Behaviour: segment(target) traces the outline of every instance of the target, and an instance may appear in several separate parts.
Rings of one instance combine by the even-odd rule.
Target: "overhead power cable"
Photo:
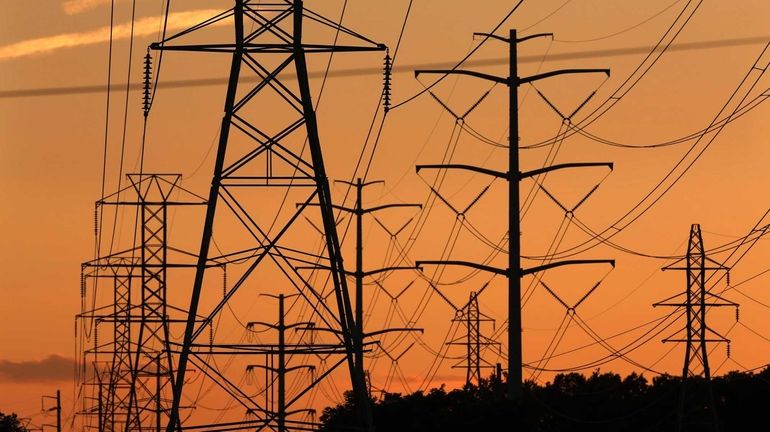
[[[727,123],[723,123],[710,134],[705,133],[699,136],[686,152],[664,176],[639,200],[627,211],[606,228],[599,232],[588,240],[560,251],[555,254],[548,254],[551,258],[562,259],[584,252],[606,242],[624,230],[644,215],[670,191],[693,166],[713,143],[723,130]],[[712,121],[704,130],[712,130],[713,126],[720,123],[723,118],[729,119],[736,115],[764,74],[770,63],[770,42],[762,50],[736,87],[714,117]],[[730,110],[731,105],[736,108]]]
[[[613,93],[581,120],[577,125],[585,127],[595,122],[602,117],[629,93],[649,72],[666,52],[672,48],[676,40],[702,5],[703,0],[689,0],[659,39],[657,43],[650,49],[636,68],[623,80]],[[554,138],[538,143],[520,146],[522,148],[536,146],[553,142]],[[564,135],[570,137],[574,132]]]
[[[675,0],[674,2],[650,16],[626,28],[607,34],[584,39],[557,39],[556,42],[571,43],[580,43],[593,42],[608,39],[625,33],[633,30],[655,19],[670,9],[682,0]]]

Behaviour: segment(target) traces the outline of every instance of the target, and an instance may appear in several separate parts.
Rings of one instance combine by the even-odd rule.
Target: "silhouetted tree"
[[[28,432],[26,428],[22,425],[20,420],[15,413],[9,415],[5,415],[4,413],[0,412],[0,432]]]
[[[477,430],[506,430],[540,432],[557,431],[592,432],[615,431],[640,432],[676,430],[680,407],[684,407],[685,430],[692,432],[713,430],[713,416],[710,410],[708,382],[700,378],[688,379],[683,394],[681,378],[667,375],[654,377],[651,384],[643,375],[633,373],[623,378],[618,374],[595,371],[587,376],[575,373],[560,374],[543,386],[532,382],[525,383],[523,402],[517,407],[506,400],[506,384],[494,377],[460,389],[448,390],[443,386],[406,395],[385,394],[373,403],[373,411],[378,432],[410,432],[440,430],[446,432]],[[711,384],[721,431],[767,430],[765,407],[770,406],[770,367],[758,373],[734,372],[713,379]],[[356,424],[352,394],[348,394],[343,404],[325,409],[321,417],[323,431],[349,430]],[[685,395],[684,404],[680,405],[681,394]]]

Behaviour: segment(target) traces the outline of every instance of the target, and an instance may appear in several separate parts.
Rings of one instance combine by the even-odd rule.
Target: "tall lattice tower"
[[[132,282],[138,278],[138,260],[129,256],[102,258],[82,264],[81,289],[81,296],[83,300],[83,309],[78,316],[84,337],[90,337],[92,344],[84,349],[82,360],[83,408],[79,413],[84,419],[84,429],[96,429],[98,432],[124,430],[129,411],[129,401],[131,397],[132,351],[131,324],[132,301],[131,303]],[[97,290],[112,290],[111,304],[96,305],[95,300],[98,296]],[[110,327],[106,338],[102,327],[106,325]],[[93,298],[93,302],[87,302],[87,296]]]
[[[499,347],[499,343],[483,335],[481,331],[481,322],[494,322],[494,320],[483,314],[479,311],[478,297],[478,293],[473,290],[470,294],[468,303],[462,308],[458,310],[457,315],[453,320],[463,325],[466,329],[466,334],[447,343],[447,345],[459,345],[465,347],[465,358],[451,367],[456,368],[462,368],[466,369],[466,385],[477,384],[482,377],[481,372],[482,369],[494,369],[495,366],[483,359],[482,352],[482,347],[498,345]]]
[[[286,308],[291,320],[316,322],[312,343],[305,332],[293,332],[293,343],[287,342],[286,355],[316,360],[318,377],[327,377],[339,366],[347,363],[362,425],[371,426],[364,376],[353,360],[355,326],[332,209],[332,203],[308,73],[309,54],[324,54],[322,68],[331,53],[362,51],[382,51],[386,48],[304,7],[303,0],[265,2],[253,0],[235,0],[233,8],[151,46],[157,50],[227,53],[230,69],[222,121],[189,309],[189,318],[179,356],[169,431],[182,427],[179,406],[202,395],[222,407],[224,413],[214,420],[202,416],[185,420],[185,426],[208,428],[226,421],[230,430],[275,427],[275,415],[244,418],[245,413],[269,413],[260,403],[257,392],[242,385],[247,366],[258,356],[268,356],[275,352],[276,343],[246,344],[244,322],[275,314],[258,295],[297,292],[300,297]],[[210,288],[206,270],[212,260],[226,263],[233,282],[224,293]],[[285,407],[288,412],[303,404],[319,380],[309,379],[296,385]],[[325,234],[320,239],[308,236],[309,228],[304,218],[319,220]],[[233,37],[216,44],[210,39],[222,39],[221,23],[230,24]],[[188,383],[190,369],[206,382],[203,394],[197,384]],[[324,351],[314,351],[322,337],[328,339]],[[213,325],[218,329],[208,341],[205,330]],[[286,427],[298,427],[286,418]]]
[[[717,413],[712,389],[710,384],[711,374],[708,357],[708,344],[723,342],[729,344],[729,340],[707,325],[707,312],[710,307],[721,307],[728,306],[737,308],[738,304],[727,300],[709,291],[707,271],[726,271],[730,269],[708,257],[704,248],[700,224],[693,224],[690,230],[687,255],[674,263],[663,268],[663,270],[680,270],[686,273],[687,290],[652,305],[674,307],[684,309],[685,319],[685,327],[662,341],[666,343],[685,343],[679,411],[677,417],[678,431],[687,430],[688,425],[706,425],[711,430],[719,431]],[[704,394],[696,394],[688,399],[687,387],[688,381],[704,379],[708,400],[695,401]],[[688,408],[694,403],[698,406],[708,406],[709,415],[705,416],[703,410],[694,411]],[[684,261],[685,267],[681,266]]]
[[[87,292],[92,300],[77,318],[91,324],[93,344],[84,354],[85,364],[91,368],[86,373],[86,390],[83,395],[88,399],[82,413],[97,421],[86,421],[86,426],[102,431],[158,431],[167,415],[174,369],[171,327],[186,322],[186,313],[182,316],[183,309],[169,304],[167,297],[167,275],[169,268],[190,268],[195,265],[189,254],[182,253],[169,260],[168,229],[168,209],[175,206],[204,205],[205,200],[179,187],[181,176],[177,174],[129,174],[126,188],[97,202],[97,209],[114,208],[115,212],[125,209],[137,216],[135,245],[127,249],[114,252],[83,264],[83,286],[81,293],[85,299]],[[108,337],[104,337],[103,325],[109,325]],[[107,304],[96,304],[100,298],[106,298]],[[108,296],[101,295],[104,290],[113,291]],[[177,253],[180,249],[170,248]]]

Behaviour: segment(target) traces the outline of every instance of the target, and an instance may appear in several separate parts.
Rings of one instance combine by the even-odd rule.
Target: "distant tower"
[[[139,430],[158,431],[167,415],[173,377],[170,325],[182,321],[168,317],[170,311],[185,312],[167,302],[167,272],[169,268],[194,267],[192,263],[168,259],[167,215],[169,206],[205,205],[204,199],[186,191],[179,186],[181,174],[128,174],[129,185],[124,189],[97,202],[97,209],[115,205],[115,210],[126,207],[138,210],[136,246],[100,257],[83,264],[83,286],[80,293],[85,297],[90,279],[94,299],[103,298],[95,291],[112,290],[108,305],[83,303],[94,308],[82,310],[78,318],[92,323],[94,346],[83,354],[88,365],[94,368],[86,378],[87,393],[100,393],[99,398],[85,393],[86,399],[95,401],[94,406],[84,406],[82,415],[97,416],[97,430],[114,432]],[[99,325],[111,325],[112,337],[99,341]],[[112,357],[107,360],[99,360],[102,355]],[[99,284],[99,280],[106,280],[108,284]]]
[[[685,292],[677,294],[653,305],[684,308],[686,319],[684,337],[680,336],[681,330],[674,335],[664,339],[664,343],[685,343],[685,350],[678,418],[678,431],[685,431],[690,424],[707,424],[710,430],[719,431],[718,420],[713,393],[710,381],[711,375],[708,359],[708,343],[731,342],[707,325],[706,316],[708,307],[732,306],[736,308],[738,305],[708,291],[706,284],[706,271],[730,270],[728,268],[707,257],[703,243],[700,224],[693,224],[690,231],[687,256],[663,268],[663,270],[684,270],[686,274],[687,288]],[[708,399],[706,403],[711,414],[710,418],[702,418],[701,412],[691,414],[686,411],[687,403],[687,382],[699,378],[704,379],[708,392]],[[685,267],[678,266],[684,261]]]
[[[97,281],[102,283],[101,289],[112,290],[111,304],[97,305],[92,309],[82,310],[77,319],[84,325],[84,335],[90,330],[93,346],[86,348],[83,353],[84,380],[83,409],[79,414],[87,418],[95,418],[96,427],[92,419],[84,423],[85,428],[96,428],[98,432],[111,432],[125,429],[125,425],[131,393],[132,350],[131,313],[132,305],[131,300],[132,280],[138,277],[134,269],[138,267],[137,259],[115,256],[102,258],[83,264],[81,294],[84,301],[89,283],[96,289]],[[99,341],[100,327],[106,324],[111,327],[111,336]]]
[[[500,344],[486,337],[481,334],[481,322],[493,322],[495,321],[480,312],[478,301],[478,293],[474,291],[470,293],[469,302],[459,311],[453,321],[461,323],[466,327],[466,335],[448,342],[447,345],[458,345],[465,346],[466,350],[466,356],[464,360],[452,366],[454,368],[466,368],[466,385],[473,384],[478,384],[480,379],[482,378],[481,369],[492,369],[495,367],[482,359],[481,352],[482,346],[497,345]]]

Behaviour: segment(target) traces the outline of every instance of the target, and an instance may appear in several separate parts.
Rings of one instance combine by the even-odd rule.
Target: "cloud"
[[[64,12],[68,15],[72,15],[77,14],[109,3],[113,0],[66,0],[62,5]]]
[[[104,27],[91,31],[76,33],[68,33],[22,41],[0,47],[0,61],[50,53],[65,48],[71,48],[108,42],[110,35],[110,27]],[[168,18],[167,31],[186,29],[207,19],[221,12],[221,10],[213,9],[203,9],[190,11],[171,13]],[[161,16],[154,16],[138,19],[134,25],[134,37],[140,37],[158,33]],[[128,39],[131,34],[131,22],[113,26],[113,40]],[[222,20],[213,25],[223,25],[228,24],[229,20]]]
[[[0,381],[27,382],[46,382],[67,381],[73,379],[75,364],[76,364],[74,359],[56,355],[52,355],[42,360],[36,361],[23,361],[17,362],[6,360],[0,360]]]

